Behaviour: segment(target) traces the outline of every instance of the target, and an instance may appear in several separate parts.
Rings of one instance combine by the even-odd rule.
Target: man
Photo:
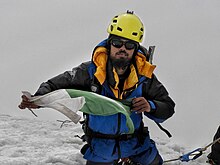
[[[220,165],[220,141],[216,142],[216,143],[212,145],[211,150],[211,152],[208,156],[208,160],[209,158],[208,162],[213,165]],[[214,136],[213,141],[214,141],[220,138],[220,126],[219,126],[217,131]]]
[[[146,116],[157,122],[162,122],[172,116],[174,112],[174,108],[175,104],[169,96],[167,91],[163,85],[159,82],[153,72],[155,66],[146,61],[146,55],[141,49],[140,43],[143,39],[144,33],[144,28],[140,19],[130,11],[126,13],[120,14],[113,18],[108,28],[109,37],[103,41],[94,49],[91,61],[84,63],[70,71],[65,72],[41,84],[35,95],[42,95],[58,89],[69,88],[95,92],[110,98],[120,100],[131,100],[131,108],[132,112],[130,116],[133,122],[135,130],[135,134],[128,134],[128,128],[126,125],[126,120],[124,115],[119,113],[114,115],[105,116],[91,115],[86,114],[86,120],[84,126],[85,134],[85,138],[88,144],[84,146],[81,151],[87,161],[86,165],[112,165],[119,160],[127,160],[144,165],[157,165],[162,164],[162,159],[157,150],[154,141],[150,139],[148,131],[143,125],[142,117]],[[18,106],[22,109],[29,108],[39,108],[32,103],[24,96],[22,96],[22,103]]]

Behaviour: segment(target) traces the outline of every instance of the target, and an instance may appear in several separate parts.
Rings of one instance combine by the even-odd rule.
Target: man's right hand
[[[17,106],[21,109],[29,108],[30,109],[36,109],[40,107],[32,102],[30,102],[28,98],[24,95],[23,95],[21,96],[22,100],[20,104],[20,105]]]

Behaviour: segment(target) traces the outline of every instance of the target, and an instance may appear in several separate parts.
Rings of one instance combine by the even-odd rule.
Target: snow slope
[[[80,150],[84,143],[78,138],[74,135],[83,135],[80,124],[69,123],[60,128],[61,123],[54,121],[45,121],[38,118],[30,118],[19,116],[12,116],[8,115],[0,114],[0,165],[48,165],[52,164],[59,165],[81,165],[85,164],[85,161],[80,153]],[[194,148],[187,147],[181,146],[172,142],[172,138],[171,140],[157,138],[153,140],[155,140],[157,144],[159,150],[162,156],[165,160],[176,158],[183,154],[193,150]],[[166,164],[178,164],[183,165],[187,164],[192,165],[201,165],[205,164],[206,158],[207,153],[206,153],[196,160],[192,162],[184,163],[178,161],[171,163]]]

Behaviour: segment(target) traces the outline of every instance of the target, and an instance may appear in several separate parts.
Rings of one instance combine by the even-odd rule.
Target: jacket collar
[[[108,56],[107,49],[104,47],[97,47],[94,52],[93,55],[92,60],[94,64],[95,64],[97,68],[95,74],[94,74],[97,79],[100,83],[102,85],[105,81],[107,77],[107,72],[108,74],[108,80],[111,85],[112,88],[117,89],[118,84],[119,82],[119,78],[114,68],[108,66],[108,70],[110,67],[112,74],[113,75],[109,75],[109,71],[105,70],[107,69],[107,65],[109,65],[108,60]],[[135,56],[136,67],[132,64],[131,63],[130,69],[131,71],[128,77],[125,81],[124,90],[131,88],[137,84],[138,82],[138,77],[140,76],[144,76],[150,79],[156,66],[155,65],[151,65],[150,63],[146,61],[146,57],[142,54],[139,51]]]

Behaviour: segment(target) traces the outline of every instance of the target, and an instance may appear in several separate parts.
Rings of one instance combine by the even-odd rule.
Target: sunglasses
[[[131,50],[137,47],[138,46],[137,43],[130,41],[123,41],[119,39],[112,39],[110,42],[112,46],[117,47],[115,48],[120,48],[124,45],[126,46],[124,47],[128,50]]]

